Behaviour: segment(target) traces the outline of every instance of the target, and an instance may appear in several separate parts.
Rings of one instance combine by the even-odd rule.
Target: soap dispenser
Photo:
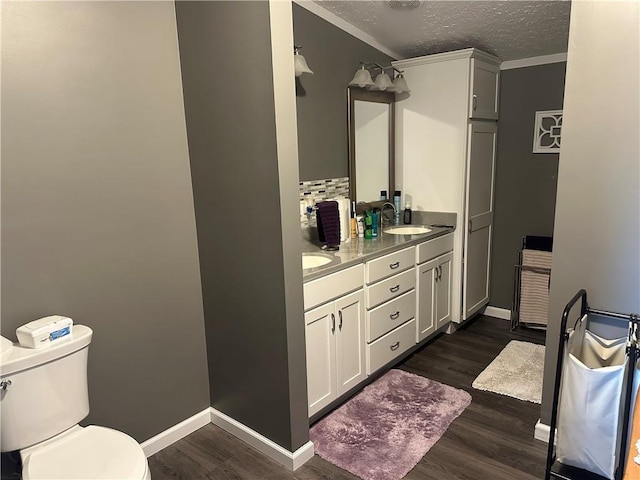
[[[403,217],[403,223],[406,224],[411,224],[412,222],[412,215],[411,206],[409,202],[406,202]]]

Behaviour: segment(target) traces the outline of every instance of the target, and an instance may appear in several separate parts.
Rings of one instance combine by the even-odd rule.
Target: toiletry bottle
[[[380,193],[380,200],[382,201],[386,201],[387,199],[387,192],[386,190],[382,190]]]
[[[394,224],[399,226],[400,222],[400,218],[401,198],[401,191],[397,190],[394,193],[394,199],[395,213]]]
[[[352,207],[350,221],[350,236],[351,238],[355,238],[357,234],[357,224],[356,215],[355,202],[352,202]]]
[[[372,239],[373,237],[373,228],[372,215],[371,211],[367,211],[365,212],[364,223],[364,238],[367,239]]]
[[[363,236],[364,238],[364,220],[362,216],[357,216],[356,220],[358,237],[362,238]]]
[[[409,202],[406,202],[404,211],[403,220],[404,224],[411,224],[412,222],[412,215],[411,206]]]
[[[373,238],[377,238],[378,236],[378,222],[379,216],[378,212],[375,208],[372,213],[372,234]]]

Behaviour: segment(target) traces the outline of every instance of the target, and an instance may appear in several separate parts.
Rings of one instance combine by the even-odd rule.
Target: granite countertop
[[[347,242],[341,243],[339,251],[327,251],[322,249],[320,243],[313,239],[313,233],[303,229],[302,242],[302,251],[303,255],[311,253],[323,255],[332,260],[323,266],[303,270],[303,281],[307,282],[321,277],[370,260],[423,242],[446,234],[454,231],[454,227],[442,226],[434,226],[424,223],[420,223],[432,229],[428,233],[409,235],[399,235],[380,232],[377,238],[365,239],[360,237],[352,238]]]

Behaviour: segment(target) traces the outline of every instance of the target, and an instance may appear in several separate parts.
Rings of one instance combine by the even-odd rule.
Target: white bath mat
[[[472,383],[472,387],[477,389],[496,393],[535,403],[541,404],[545,346],[532,343],[512,340],[499,354],[480,374]]]

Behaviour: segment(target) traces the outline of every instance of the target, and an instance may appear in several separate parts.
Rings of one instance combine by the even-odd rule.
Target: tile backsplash
[[[321,201],[343,197],[349,198],[349,177],[338,177],[340,178],[324,179],[299,182],[301,227],[308,227],[310,224],[315,225],[315,213],[309,219],[305,213],[306,202],[309,198],[313,204]]]

